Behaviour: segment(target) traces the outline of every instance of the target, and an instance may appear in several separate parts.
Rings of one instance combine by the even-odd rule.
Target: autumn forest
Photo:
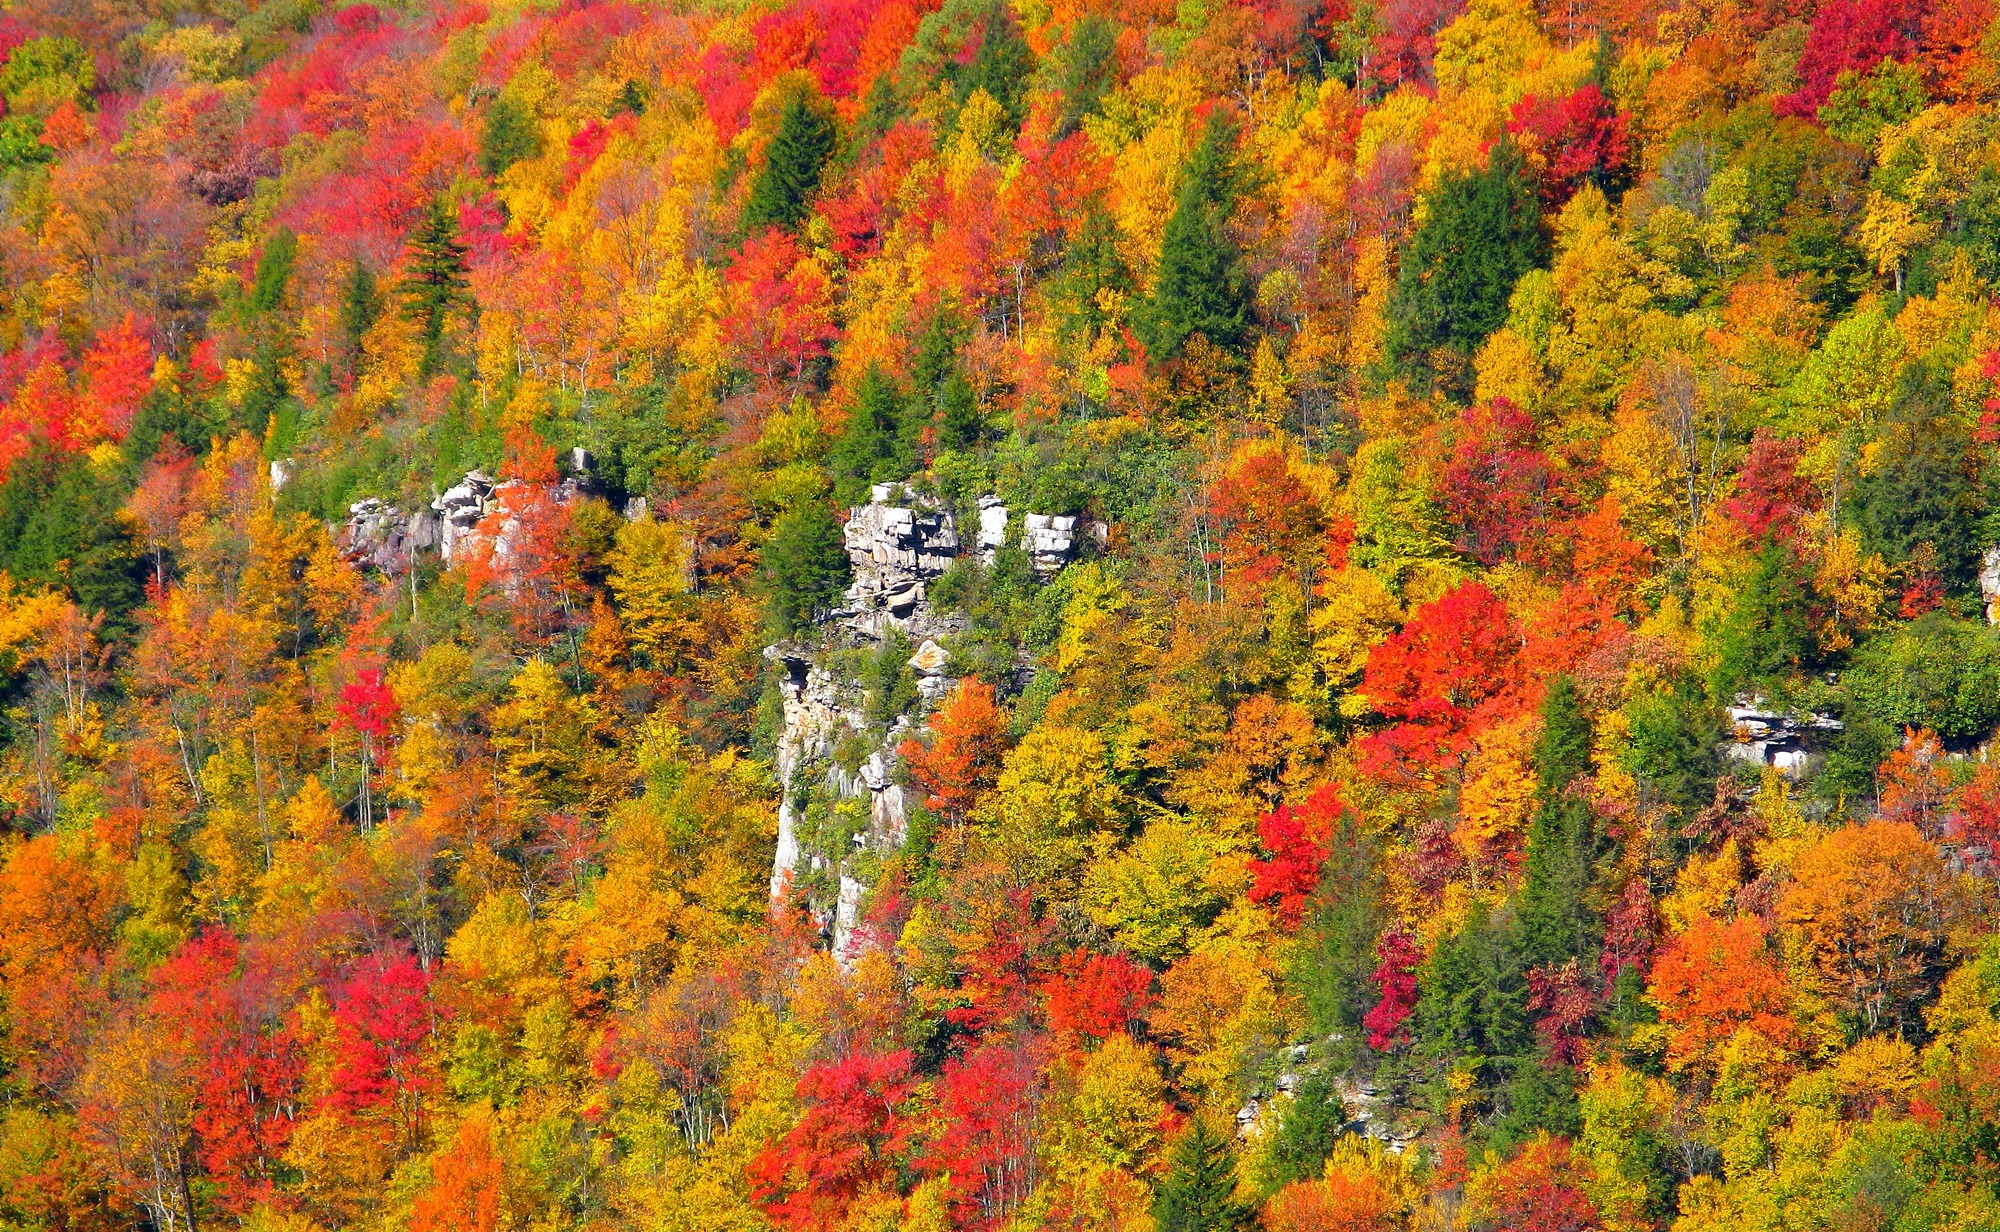
[[[2000,26],[1992,0],[229,0],[4,0],[0,49],[0,1232],[1933,1232],[2000,1232],[2000,222]]]

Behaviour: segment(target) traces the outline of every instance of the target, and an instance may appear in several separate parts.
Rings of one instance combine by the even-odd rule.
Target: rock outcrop
[[[763,653],[779,665],[783,715],[776,769],[784,788],[771,887],[775,897],[790,883],[816,873],[838,887],[821,908],[837,956],[845,954],[866,888],[851,872],[851,856],[863,850],[885,855],[903,844],[908,825],[905,795],[896,780],[899,746],[954,684],[945,640],[966,627],[963,618],[934,608],[928,590],[968,548],[950,510],[901,484],[878,484],[871,491],[869,504],[850,509],[843,536],[853,576],[841,603],[810,640],[773,645]],[[916,647],[906,663],[915,680],[918,703],[883,727],[871,725],[859,683],[835,676],[832,650],[875,652],[897,635]],[[855,838],[856,852],[815,850],[803,832],[803,802],[815,794],[841,804],[865,799],[868,824]],[[1049,577],[1075,558],[1078,518],[1031,514],[1022,519],[1019,542],[1039,575]],[[996,495],[978,500],[978,526],[968,547],[989,565],[1010,539],[1011,513]],[[852,737],[872,732],[869,749],[852,771],[836,765],[836,750],[844,747],[852,759]]]
[[[1030,513],[1023,517],[1020,544],[1038,575],[1046,579],[1076,558],[1079,521],[1075,516]],[[979,497],[978,505],[980,521],[975,546],[982,562],[990,566],[995,560],[998,550],[1008,542],[1011,513],[997,495]],[[1093,523],[1087,528],[1101,545],[1106,532],[1101,523]]]
[[[783,787],[779,809],[777,846],[770,888],[774,899],[796,878],[815,871],[829,871],[838,877],[838,895],[829,924],[836,954],[843,954],[856,923],[864,885],[848,873],[847,852],[807,852],[800,833],[804,818],[798,803],[800,796],[817,788],[837,802],[865,800],[869,823],[855,838],[855,850],[886,854],[901,846],[907,837],[908,817],[904,790],[894,779],[895,748],[914,730],[910,717],[899,717],[876,747],[851,771],[834,760],[835,747],[850,733],[865,731],[869,725],[856,688],[843,686],[825,664],[817,664],[796,646],[781,644],[764,651],[779,667],[784,726],[777,750],[777,776]]]
[[[435,551],[447,565],[460,562],[473,541],[491,532],[496,564],[504,572],[515,525],[511,517],[482,531],[485,520],[508,506],[509,498],[526,487],[522,480],[497,481],[476,468],[431,501],[429,508],[411,512],[372,496],[352,503],[348,518],[335,529],[336,543],[348,561],[390,576],[408,573],[418,553]],[[593,491],[587,472],[581,469],[551,486],[549,491],[557,504],[565,504]],[[274,462],[271,482],[276,489],[293,476],[290,462],[282,473]],[[572,452],[573,465],[583,469],[591,462],[589,451],[578,449]],[[647,508],[642,498],[627,506],[628,517],[644,516]]]
[[[909,496],[901,485],[875,485],[868,505],[853,508],[843,532],[853,575],[843,605],[833,618],[865,636],[879,640],[894,629],[932,634],[925,586],[943,575],[960,553],[961,544],[952,514],[927,499]]]
[[[438,517],[426,510],[412,514],[371,496],[353,503],[346,521],[336,529],[335,541],[344,558],[354,564],[375,570],[386,575],[399,576],[409,573],[419,551],[437,550],[440,532]]]
[[[461,545],[486,515],[495,487],[495,480],[476,468],[433,500],[431,507],[441,522],[439,549],[445,561],[450,562]]]
[[[1822,740],[1843,730],[1845,724],[1826,715],[1816,713],[1802,719],[1769,708],[1763,698],[1739,696],[1728,709],[1731,725],[1731,738],[1722,744],[1720,750],[1726,757],[1774,767],[1787,776],[1794,777],[1802,773]]]

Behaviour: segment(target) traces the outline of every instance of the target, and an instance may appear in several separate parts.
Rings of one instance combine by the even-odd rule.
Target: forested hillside
[[[5,1232],[1105,1229],[1117,1232],[1903,1232],[2000,1230],[2000,628],[2000,34],[1990,0],[716,0],[357,4],[296,0],[9,0],[0,14],[0,1221]]]

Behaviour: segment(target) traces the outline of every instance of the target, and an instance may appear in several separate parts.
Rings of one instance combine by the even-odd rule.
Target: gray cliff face
[[[875,485],[869,504],[851,509],[843,532],[853,578],[840,606],[826,618],[813,640],[769,646],[764,654],[779,665],[784,718],[775,767],[785,789],[779,811],[779,835],[771,885],[774,897],[809,877],[838,888],[822,908],[836,955],[847,956],[865,889],[864,866],[899,849],[908,834],[908,811],[897,748],[921,726],[924,714],[952,687],[945,641],[966,628],[963,618],[936,610],[928,591],[960,555],[973,550],[988,564],[1008,541],[1020,542],[1040,577],[1051,576],[1074,557],[1076,518],[1027,515],[1014,538],[1013,518],[996,496],[978,500],[979,524],[968,545],[951,511],[897,483]],[[913,688],[894,716],[871,711],[863,687],[843,661],[884,654],[890,645]],[[825,829],[807,816],[816,807],[820,815],[845,809],[846,825],[833,828],[837,836],[852,832],[848,850],[826,850],[808,833]]]
[[[405,576],[423,553],[435,554],[447,565],[459,560],[482,534],[492,533],[495,565],[504,573],[511,558],[510,547],[515,521],[510,517],[482,531],[482,522],[506,508],[508,499],[526,486],[519,480],[498,481],[476,468],[431,501],[429,507],[408,511],[373,496],[352,503],[347,518],[333,528],[336,545],[348,562],[387,576]],[[578,449],[571,459],[576,473],[551,486],[550,493],[559,505],[591,493],[588,451]],[[297,466],[287,460],[272,463],[271,484],[278,491],[292,478]],[[645,515],[644,500],[627,510],[629,518]]]

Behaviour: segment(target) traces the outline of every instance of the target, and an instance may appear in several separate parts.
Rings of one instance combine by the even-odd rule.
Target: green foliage
[[[350,380],[356,375],[363,355],[363,339],[379,317],[382,307],[374,273],[365,263],[358,260],[353,263],[345,286],[337,325],[343,374]]]
[[[515,164],[538,156],[541,149],[541,129],[532,113],[508,93],[502,92],[488,108],[481,133],[479,155],[481,168],[490,176],[498,177]]]
[[[9,111],[45,115],[63,101],[85,102],[96,83],[95,64],[88,50],[72,37],[44,36],[27,40],[13,49],[0,69],[0,94],[5,96]]]
[[[741,218],[745,231],[752,231],[768,226],[791,228],[803,220],[820,185],[822,174],[839,141],[833,122],[818,99],[801,90],[788,96],[781,111],[779,126],[766,151],[764,163],[753,184]]]
[[[916,467],[915,440],[920,424],[911,402],[879,366],[870,366],[857,386],[855,402],[842,432],[828,455],[828,465],[834,477],[836,501],[851,505],[865,502],[870,484],[908,479]]]
[[[1582,1125],[1575,1088],[1577,1075],[1572,1066],[1551,1063],[1539,1054],[1520,1059],[1500,1095],[1500,1111],[1486,1137],[1488,1148],[1504,1155],[1541,1132],[1573,1137]]]
[[[1059,95],[1058,133],[1074,131],[1087,117],[1101,113],[1103,96],[1116,85],[1117,69],[1115,54],[1118,29],[1115,23],[1101,14],[1089,13],[1072,23],[1067,37],[1051,58],[1051,87]]]
[[[1244,340],[1248,302],[1248,281],[1239,249],[1227,229],[1240,190],[1242,174],[1236,164],[1236,128],[1220,111],[1210,118],[1182,176],[1174,210],[1163,232],[1159,268],[1153,294],[1139,320],[1143,339],[1154,359],[1175,358],[1190,337],[1198,334],[1227,352],[1241,346]]]
[[[1234,1200],[1235,1169],[1228,1141],[1196,1116],[1172,1149],[1169,1172],[1156,1195],[1153,1212],[1157,1232],[1236,1232],[1253,1227],[1254,1210]]]
[[[288,228],[278,227],[266,244],[257,264],[248,303],[249,312],[260,315],[272,313],[282,303],[296,260],[298,249],[297,235]]]
[[[1582,710],[1572,681],[1566,676],[1550,686],[1542,708],[1542,731],[1535,750],[1538,781],[1537,810],[1528,834],[1523,864],[1523,885],[1515,908],[1521,954],[1528,967],[1554,968],[1567,961],[1589,958],[1601,927],[1589,893],[1600,852],[1595,815],[1588,801],[1569,794],[1569,785],[1589,770],[1591,724]]]
[[[437,370],[448,318],[471,306],[465,246],[460,242],[456,216],[450,202],[444,196],[432,199],[411,237],[405,271],[398,288],[404,318],[417,324],[423,348],[419,369],[420,379],[426,379]]]
[[[1750,684],[1772,684],[1816,664],[1817,644],[1813,628],[1809,575],[1789,543],[1772,541],[1759,552],[1718,637],[1720,656],[1716,670],[1715,693],[1727,696]]]
[[[808,503],[781,516],[773,526],[771,536],[761,552],[767,587],[768,620],[776,637],[787,637],[799,632],[838,603],[851,575],[841,527],[830,510],[816,503]]]
[[[1401,257],[1400,272],[1387,309],[1386,351],[1401,372],[1422,387],[1434,384],[1459,399],[1471,396],[1471,359],[1485,338],[1505,322],[1511,293],[1520,276],[1546,262],[1550,246],[1534,187],[1517,146],[1504,138],[1496,144],[1484,169],[1447,172],[1427,200],[1428,213]]]
[[[1330,842],[1329,854],[1303,926],[1289,976],[1303,998],[1315,1035],[1326,1038],[1337,1034],[1354,1044],[1343,1050],[1354,1053],[1362,1036],[1362,1020],[1380,995],[1370,977],[1376,964],[1375,943],[1389,917],[1382,878],[1379,845],[1360,825],[1354,811],[1343,811]]]
[[[1868,642],[1856,654],[1842,679],[1852,703],[1861,713],[1893,727],[1926,727],[1949,739],[1967,739],[1986,734],[2000,718],[2000,631],[1979,623],[1933,614]]]
[[[41,141],[42,122],[30,115],[13,115],[0,120],[0,168],[28,166],[50,161],[54,156],[54,151]]]
[[[1074,240],[1070,243],[1050,291],[1059,335],[1069,344],[1086,343],[1109,321],[1104,308],[1105,298],[1129,295],[1133,289],[1132,276],[1119,251],[1119,233],[1116,223],[1103,209],[1089,208],[1084,216]]]
[[[1681,674],[1631,698],[1623,708],[1631,732],[1624,759],[1626,769],[1638,779],[1643,803],[1661,805],[1683,824],[1711,801],[1720,763],[1716,745],[1723,736],[1722,717],[1693,677]]]
[[[127,488],[119,474],[98,468],[88,459],[37,446],[15,462],[0,489],[0,570],[27,586],[51,586],[67,591],[84,611],[105,613],[104,635],[121,638],[131,632],[129,616],[142,600],[143,558],[129,522],[120,515]]]
[[[1350,1118],[1332,1072],[1324,1068],[1311,1071],[1299,1082],[1283,1112],[1266,1155],[1268,1174],[1264,1179],[1269,1188],[1275,1190],[1290,1182],[1318,1180],[1339,1135],[1345,1131]]]
[[[892,630],[868,659],[860,675],[865,697],[865,713],[870,725],[885,729],[899,716],[908,712],[917,700],[916,678],[908,661],[914,651],[908,639],[900,631]]]
[[[983,91],[1001,105],[1012,125],[1018,126],[1025,114],[1025,90],[1036,63],[1009,6],[999,0],[946,0],[942,7],[925,17],[901,60],[900,71],[909,95],[927,94],[938,81],[948,84],[956,104],[963,105],[975,91]]]
[[[1926,555],[1951,594],[1975,594],[1981,544],[1974,536],[1982,511],[1975,485],[1964,464],[1970,442],[1953,415],[1948,375],[1927,364],[1912,364],[1899,380],[1888,418],[1878,435],[1880,446],[1868,471],[1857,481],[1849,509],[1866,546],[1892,563],[1907,563]]]
[[[1919,70],[1885,59],[1870,72],[1863,75],[1852,70],[1842,71],[1831,94],[1818,112],[1820,120],[1828,131],[1856,144],[1871,146],[1882,127],[1903,122],[1923,111],[1928,102]]]

